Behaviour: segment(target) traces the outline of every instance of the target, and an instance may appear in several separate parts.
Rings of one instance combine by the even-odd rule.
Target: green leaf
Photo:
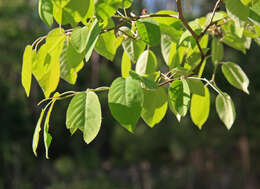
[[[172,82],[168,90],[169,100],[170,107],[173,111],[174,112],[176,111],[178,114],[184,117],[187,113],[190,103],[190,90],[186,80],[177,80],[173,82]]]
[[[99,100],[97,96],[93,91],[87,90],[88,91],[75,95],[71,101],[67,110],[66,120],[66,124],[67,128],[71,131],[72,135],[77,129],[80,129],[83,133],[84,141],[88,144],[96,137],[100,129],[101,125],[102,116],[101,115],[101,108]]]
[[[182,35],[183,31],[180,29],[174,26],[169,26],[165,24],[161,24],[159,25],[160,27],[161,35],[165,35],[169,36],[171,41],[175,43],[178,43]]]
[[[72,0],[52,0],[53,3],[57,6],[61,8],[63,8]]]
[[[245,55],[246,51],[246,44],[245,46],[246,41],[245,38],[240,38],[233,33],[229,33],[225,34],[222,40],[225,44],[231,47],[244,53]]]
[[[134,40],[130,38],[125,39],[122,43],[122,47],[123,45],[124,50],[130,58],[133,63],[136,63],[139,57],[143,52],[145,49],[146,44],[143,41],[139,40]]]
[[[169,67],[171,69],[172,69],[180,65],[182,62],[184,55],[185,51],[185,47],[179,46],[174,42],[172,40],[170,36],[165,34],[162,34],[161,39],[161,49],[163,57],[166,63]]]
[[[95,5],[95,9],[96,15],[98,19],[103,20],[103,25],[106,26],[109,24],[109,21],[111,18],[116,12],[118,8],[112,5],[111,5],[109,1],[105,1],[99,0]]]
[[[202,129],[203,124],[205,123],[208,118],[210,110],[210,95],[209,91],[207,87],[204,87],[204,96],[202,96],[195,94],[192,95],[190,111],[190,113],[193,123],[200,129]]]
[[[87,26],[86,26],[82,28],[78,28],[74,29],[71,35],[71,41],[70,41],[72,45],[78,53],[82,53],[86,47],[88,41],[89,31]]]
[[[95,20],[90,29],[86,26],[82,28],[78,28],[74,30],[73,31],[71,37],[71,41],[70,41],[72,45],[78,53],[82,53],[84,50],[87,54],[86,56],[87,62],[90,57],[98,39],[99,34],[101,30],[98,24],[98,22],[99,21]]]
[[[87,93],[86,101],[85,118],[85,124],[83,133],[85,142],[88,144],[94,140],[98,133],[100,129],[102,120],[101,106],[97,94],[88,90]]]
[[[51,113],[53,109],[53,107],[57,99],[56,96],[57,98],[60,94],[58,92],[54,94],[53,102],[52,102],[51,106],[50,106],[45,119],[44,126],[44,134],[43,132],[44,138],[44,142],[46,157],[46,159],[49,159],[48,150],[50,146],[52,139],[52,137],[49,132],[49,122]]]
[[[189,88],[191,93],[196,94],[202,96],[206,95],[205,94],[204,85],[202,81],[197,79],[188,78],[186,81],[187,81]]]
[[[140,56],[136,64],[136,73],[142,76],[147,74],[147,75],[151,74],[155,72],[157,68],[157,60],[155,54],[150,50],[145,50]]]
[[[125,53],[124,51],[121,63],[121,73],[123,78],[127,78],[129,76],[129,72],[131,69],[131,61],[127,54],[126,55],[126,51]]]
[[[36,56],[36,57],[33,62],[33,70],[32,70],[34,75],[41,87],[43,91],[46,98],[48,98],[53,91],[55,91],[58,85],[60,78],[60,64],[59,60],[63,47],[66,36],[65,35],[62,30],[61,32],[60,28],[56,28],[49,33],[47,38],[46,40],[46,44],[42,45]]]
[[[145,88],[150,89],[157,89],[158,87],[158,85],[154,80],[147,76],[142,76],[131,70],[130,69],[129,73],[132,78],[141,82],[142,82],[143,85],[144,83]],[[151,75],[149,76],[153,76],[155,73],[155,76],[157,72],[156,72]]]
[[[254,3],[253,7],[250,8],[249,16],[249,20],[251,21],[259,26],[260,26],[260,2],[259,2],[255,4]]]
[[[39,15],[43,22],[49,26],[50,27],[52,26],[53,22],[53,5],[52,0],[39,0],[38,5],[38,9]]]
[[[238,18],[240,20],[238,21],[242,21],[246,22],[248,18],[249,14],[249,8],[246,6],[242,4],[240,0],[225,0],[225,3],[228,15],[235,20],[235,23]]]
[[[176,17],[177,18],[173,17],[160,17],[156,18],[157,17],[153,18],[158,24],[164,24],[170,26],[171,24],[171,26],[176,23],[181,23],[181,21]],[[156,13],[158,15],[173,15],[178,16],[178,12],[167,10],[163,10]]]
[[[102,34],[101,34],[97,41],[95,48],[96,51],[101,55],[108,59],[108,60],[113,61],[115,55],[117,50],[121,43],[122,38],[118,37],[117,39],[114,33],[114,31],[110,31]]]
[[[249,94],[248,88],[249,84],[249,80],[245,73],[244,72],[239,65],[235,64],[231,62],[225,62],[222,66],[222,72],[229,83],[235,87],[243,91],[248,94]]]
[[[142,40],[151,46],[155,46],[155,45],[159,44],[161,35],[160,28],[159,26],[154,19],[144,19],[136,22],[136,24],[137,30]]]
[[[213,18],[212,22],[217,22],[223,19],[227,16],[227,13],[223,11],[218,11],[220,12],[215,12],[214,18]],[[208,15],[207,13],[205,25],[208,25],[210,23],[212,15],[212,13],[209,13]]]
[[[132,4],[133,0],[119,0],[122,1],[120,8],[129,8]]]
[[[164,88],[158,88],[157,90],[151,91],[144,90],[144,102],[142,111],[141,116],[146,123],[151,127],[154,127],[154,125],[158,124],[164,117],[167,111],[168,105],[168,97],[166,92]]]
[[[98,20],[96,19],[93,23],[90,29],[87,41],[88,41],[88,42],[85,49],[85,53],[86,53],[85,57],[85,61],[88,62],[92,54],[93,50],[94,49],[99,38],[101,32],[101,28],[100,28]]]
[[[172,42],[171,37],[169,35],[163,34],[162,33],[161,40],[161,51],[164,59],[167,65],[169,65],[171,62],[170,57],[171,51],[173,55],[174,54],[175,54],[177,50],[176,43]]]
[[[134,132],[137,123],[140,117],[144,99],[143,96],[143,91],[138,81],[133,79],[129,77],[125,79],[123,78],[117,78],[112,84],[109,91],[108,98],[109,107],[112,114],[115,119],[124,127],[130,132]]]
[[[76,25],[76,23],[81,22],[85,23],[87,19],[88,18],[92,17],[94,13],[94,0],[89,0],[85,1],[79,0],[51,0],[54,2],[53,13],[54,17],[58,24],[66,25],[67,24]]]
[[[211,55],[212,61],[214,64],[218,64],[222,59],[224,54],[224,50],[223,45],[219,40],[218,38],[213,38],[211,45]]]
[[[231,98],[228,94],[224,93],[224,95],[218,95],[216,99],[216,109],[219,117],[223,122],[227,128],[227,129],[231,129],[232,126],[235,120],[236,115],[235,108],[233,102]]]
[[[33,51],[32,46],[28,45],[27,45],[24,52],[23,58],[22,75],[22,84],[26,92],[27,96],[28,97],[30,93],[31,84],[32,74],[32,66],[33,58],[35,55],[35,51]]]
[[[42,121],[45,111],[46,110],[42,110],[41,113],[40,117],[39,118],[34,132],[32,144],[32,148],[35,156],[37,156],[37,151],[39,140],[39,134],[41,130],[41,125]]]
[[[75,84],[77,79],[77,73],[83,68],[84,64],[83,59],[84,61],[85,54],[84,52],[80,53],[79,53],[74,49],[69,41],[65,41],[63,49],[60,56],[60,70],[61,78],[65,80],[71,84]]]

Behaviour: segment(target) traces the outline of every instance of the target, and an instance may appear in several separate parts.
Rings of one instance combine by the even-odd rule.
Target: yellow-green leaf
[[[132,77],[129,77],[125,79],[123,78],[117,78],[112,84],[109,91],[108,98],[109,107],[112,114],[115,119],[125,128],[130,132],[134,132],[137,123],[140,117],[143,104],[143,90],[140,85],[140,82],[131,78]]]
[[[33,47],[29,45],[27,46],[26,46],[23,57],[22,75],[22,84],[26,92],[27,96],[29,96],[30,92],[31,85],[32,71],[32,67],[33,57],[35,53],[32,48]]]
[[[101,125],[102,118],[101,113],[101,108],[99,100],[97,96],[94,92],[88,90],[75,96],[74,96],[69,105],[67,112],[66,121],[66,125],[69,130],[70,128],[70,130],[72,134],[78,129],[80,129],[83,133],[84,141],[88,144],[96,137],[100,129]]]
[[[48,150],[50,146],[52,139],[52,137],[49,132],[49,122],[51,113],[53,109],[54,103],[56,102],[57,98],[54,98],[57,97],[60,95],[58,92],[54,94],[52,103],[48,110],[45,120],[44,125],[44,130],[43,134],[44,138],[44,143],[45,149],[46,159],[49,159]]]
[[[148,75],[153,73],[156,72],[157,66],[157,60],[155,54],[150,50],[145,50],[140,56],[136,64],[136,73],[142,76],[144,75]]]
[[[123,55],[121,63],[121,73],[123,78],[127,78],[129,76],[129,72],[131,69],[131,61],[129,57],[126,53],[125,51],[123,54]]]
[[[39,118],[34,132],[32,144],[32,148],[35,156],[37,156],[37,151],[39,140],[39,134],[41,130],[41,125],[42,121],[45,111],[46,110],[42,110],[41,114]]]
[[[144,102],[141,114],[141,116],[146,123],[151,127],[153,127],[161,121],[165,115],[168,107],[168,97],[166,92],[164,88],[157,88],[159,89],[148,91],[149,90],[144,90]]]
[[[241,68],[240,66],[231,62],[225,62],[222,66],[222,71],[225,77],[230,84],[239,89],[243,91],[248,94],[249,94],[248,88],[249,84],[249,80],[247,76]]]
[[[60,30],[60,28],[56,28],[49,33],[45,44],[41,46],[41,47],[36,56],[33,62],[33,70],[32,70],[35,77],[39,83],[43,91],[46,98],[48,98],[53,91],[55,91],[58,85],[60,78],[60,60],[59,62],[60,55],[62,51],[64,43],[66,37],[63,30]]]
[[[210,110],[210,93],[207,87],[204,87],[205,93],[204,91],[205,95],[203,96],[202,96],[195,94],[192,95],[190,111],[191,117],[194,124],[200,128],[198,129],[202,129],[203,124],[205,123],[208,118]]]
[[[227,129],[231,129],[232,126],[235,120],[236,115],[235,108],[233,102],[231,98],[228,94],[224,93],[223,95],[218,95],[216,99],[216,109],[219,117],[223,122],[227,128]]]

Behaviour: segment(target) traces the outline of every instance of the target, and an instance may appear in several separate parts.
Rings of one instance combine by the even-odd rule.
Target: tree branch
[[[181,0],[176,0],[177,8],[177,9],[179,13],[179,18],[182,22],[186,28],[191,34],[196,41],[198,40],[198,36],[189,25],[187,21],[185,19],[183,15],[182,8]]]
[[[197,66],[199,67],[201,66],[205,58],[205,55],[203,51],[199,42],[199,37],[189,25],[185,19],[183,15],[182,8],[181,0],[176,0],[177,8],[177,9],[179,13],[179,18],[182,22],[186,28],[191,34],[195,40],[201,55],[201,60],[199,65]]]
[[[213,23],[213,20],[216,12],[219,6],[222,1],[223,0],[218,0],[215,5],[213,10],[212,13],[209,24],[205,27],[198,37],[199,39],[204,36],[207,31]]]

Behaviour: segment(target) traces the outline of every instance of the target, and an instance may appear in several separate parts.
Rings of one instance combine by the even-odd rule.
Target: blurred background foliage
[[[54,138],[50,151],[50,160],[44,159],[43,144],[40,144],[39,157],[35,158],[31,149],[31,142],[34,129],[40,110],[36,103],[44,96],[34,80],[30,98],[27,99],[20,80],[22,54],[26,44],[32,43],[36,38],[47,33],[49,29],[39,20],[36,0],[0,0],[0,118],[1,122],[0,143],[0,189],[62,189],[66,188],[75,189],[150,189],[154,188],[221,189],[255,189],[260,188],[260,99],[260,68],[259,64],[260,56],[260,49],[256,44],[252,44],[251,50],[245,55],[225,47],[225,58],[241,65],[251,80],[249,96],[231,87],[223,78],[220,72],[217,76],[217,81],[222,89],[228,92],[233,99],[237,110],[237,119],[231,131],[227,131],[217,116],[214,103],[215,95],[213,91],[210,117],[202,131],[198,130],[192,123],[189,117],[182,120],[181,124],[177,123],[173,114],[169,112],[164,120],[153,129],[148,128],[141,119],[134,135],[130,134],[116,123],[108,111],[107,94],[101,94],[103,117],[102,128],[97,138],[90,145],[86,145],[79,133],[71,137],[65,126],[66,109],[69,101],[57,103],[54,110],[51,122],[51,131]],[[96,64],[87,63],[81,72],[76,86],[72,86],[64,82],[60,83],[59,91],[74,90],[83,90],[89,87],[96,87],[110,84],[112,80],[120,74],[120,63],[122,50],[119,51],[114,64],[95,54],[90,59]],[[212,9],[213,3],[206,0],[184,0],[185,15],[190,19],[203,15]],[[175,1],[169,0],[158,1],[154,0],[136,0],[134,6],[137,14],[144,8],[153,13],[159,9],[175,9]],[[159,48],[155,48],[160,64],[163,64]],[[209,62],[206,67],[209,71],[212,67]]]

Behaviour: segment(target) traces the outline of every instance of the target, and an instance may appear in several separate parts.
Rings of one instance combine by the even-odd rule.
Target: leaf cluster
[[[245,54],[250,47],[253,40],[260,45],[260,0],[218,0],[212,11],[204,17],[197,18],[191,21],[186,21],[182,12],[182,5],[180,0],[176,0],[178,12],[163,10],[153,14],[135,15],[131,10],[132,0],[39,0],[39,17],[51,28],[55,22],[60,26],[53,29],[45,36],[39,38],[31,45],[27,45],[24,52],[22,74],[22,83],[29,97],[32,75],[36,78],[45,96],[44,100],[47,104],[43,109],[36,127],[33,139],[33,150],[36,155],[42,120],[45,120],[43,132],[47,158],[52,138],[48,131],[51,112],[56,101],[73,97],[67,111],[66,125],[72,134],[79,130],[83,133],[84,142],[90,143],[97,135],[101,126],[102,117],[101,108],[97,92],[108,91],[108,103],[112,116],[125,128],[130,132],[134,133],[137,122],[141,118],[146,122],[148,126],[153,127],[161,121],[169,108],[179,121],[189,113],[193,123],[201,129],[207,120],[210,112],[211,91],[215,91],[218,95],[216,99],[216,110],[220,118],[229,130],[235,121],[235,107],[230,96],[219,88],[215,81],[215,76],[220,66],[223,75],[230,84],[248,94],[249,79],[239,65],[229,61],[224,61],[224,50],[226,45]],[[89,60],[94,50],[99,54],[112,62],[120,45],[123,49],[121,69],[122,76],[115,79],[109,87],[102,87],[95,89],[88,89],[82,92],[69,91],[61,94],[57,92],[51,96],[56,90],[61,78],[71,84],[76,83],[78,73]],[[162,55],[168,71],[163,73],[157,62],[157,56],[150,48],[155,46],[160,46]],[[203,78],[204,68],[207,63],[213,63],[212,78]],[[218,9],[223,6],[222,11]]]

